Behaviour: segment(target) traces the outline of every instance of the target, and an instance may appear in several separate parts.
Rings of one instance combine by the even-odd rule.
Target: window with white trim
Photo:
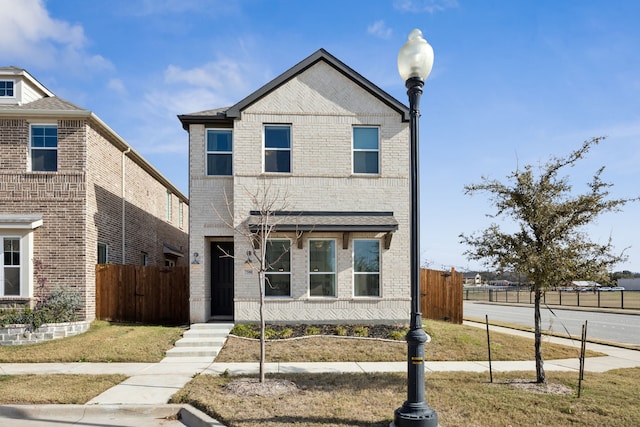
[[[380,297],[380,241],[376,239],[353,239],[353,263],[354,285],[354,296],[359,297]]]
[[[55,172],[58,168],[57,159],[58,161],[58,129],[57,125],[34,125],[31,125],[31,171]]]
[[[1,237],[2,245],[0,248],[0,262],[1,266],[0,271],[0,282],[1,288],[0,296],[20,296],[21,290],[21,266],[20,237]]]
[[[266,254],[265,291],[265,297],[276,297],[291,296],[291,269],[290,240],[282,239],[268,239],[266,249]]]
[[[264,171],[278,173],[291,173],[291,127],[288,125],[264,125]]]
[[[358,174],[379,174],[379,128],[370,126],[364,127],[353,127],[353,173]]]
[[[309,239],[309,278],[310,296],[315,297],[337,297],[336,286],[336,241],[327,239]]]
[[[183,201],[181,200],[179,200],[178,211],[178,224],[179,228],[183,228]]]
[[[232,176],[232,131],[225,129],[207,129],[207,145],[206,149],[207,169],[206,174],[209,176]]]
[[[167,190],[166,195],[166,222],[170,222],[172,218],[172,195],[171,191]]]
[[[10,80],[0,80],[0,97],[13,97],[15,96],[14,87],[14,81]]]

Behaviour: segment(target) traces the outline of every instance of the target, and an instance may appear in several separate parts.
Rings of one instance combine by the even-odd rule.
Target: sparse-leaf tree
[[[288,192],[272,187],[269,183],[263,182],[252,191],[245,188],[246,196],[253,209],[251,216],[237,226],[231,223],[226,224],[247,243],[248,250],[241,259],[246,259],[245,268],[257,273],[257,283],[260,294],[259,306],[260,344],[259,379],[261,383],[265,382],[265,364],[266,348],[265,327],[266,323],[265,316],[265,292],[267,288],[271,289],[275,287],[269,274],[284,258],[289,256],[290,246],[280,246],[274,247],[271,237],[278,224],[287,220],[287,215],[275,215],[288,210]],[[226,205],[232,219],[232,203],[228,199]],[[300,233],[293,231],[294,241],[301,237]]]
[[[482,261],[499,271],[515,271],[527,274],[532,282],[535,303],[534,310],[536,382],[545,383],[545,375],[541,350],[541,327],[540,308],[542,292],[548,288],[575,280],[607,281],[609,272],[614,265],[625,260],[624,251],[616,255],[610,237],[605,243],[592,242],[584,229],[603,213],[619,211],[624,204],[638,199],[617,199],[609,197],[609,189],[613,185],[602,181],[603,167],[596,171],[588,185],[588,190],[583,194],[575,194],[567,176],[559,176],[560,172],[575,165],[595,145],[605,138],[593,138],[584,142],[581,148],[562,158],[553,157],[536,171],[530,164],[511,173],[506,184],[496,180],[483,177],[480,183],[465,186],[465,194],[487,193],[497,210],[491,218],[509,218],[515,223],[516,231],[511,232],[505,231],[495,222],[486,229],[471,235],[460,234],[461,241],[469,247],[465,253],[470,259]]]

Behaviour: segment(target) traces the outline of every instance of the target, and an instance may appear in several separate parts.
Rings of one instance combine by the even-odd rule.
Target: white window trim
[[[99,249],[100,245],[103,245],[105,248],[105,264],[108,263],[109,263],[109,245],[103,242],[97,242],[97,249]],[[99,259],[98,258],[97,263],[99,263]]]
[[[318,299],[336,299],[338,296],[338,285],[337,262],[338,251],[337,246],[337,240],[334,238],[310,238],[308,241],[308,264],[307,268],[308,282],[307,290],[309,298]],[[312,245],[314,241],[332,241],[334,244],[334,261],[333,259],[334,271],[332,272],[327,272],[323,271],[311,272],[311,258],[310,253]],[[325,295],[319,296],[311,295],[311,276],[314,274],[333,274],[334,278],[334,283],[335,287],[334,289],[335,295]]]
[[[172,194],[170,190],[166,190],[166,222],[167,222],[171,223],[172,217]]]
[[[22,236],[8,234],[10,235],[0,235],[0,297],[5,298],[19,298],[24,297],[23,293],[24,289],[24,283],[23,264],[24,266],[23,245]],[[10,266],[12,268],[17,268],[20,281],[19,295],[5,295],[4,280],[5,269],[4,260],[4,239],[18,240],[20,245],[19,254],[19,264]]]
[[[43,221],[41,215],[30,215],[2,214],[0,217],[0,238],[20,238],[20,266],[21,288],[19,296],[2,296],[4,293],[4,283],[2,283],[2,294],[0,297],[5,300],[31,298],[33,295],[33,268],[34,246],[33,230],[43,225]],[[4,271],[1,275],[4,276]]]
[[[42,173],[51,173],[58,172],[59,168],[58,161],[56,164],[56,171],[34,171],[32,164],[32,150],[54,150],[50,147],[32,147],[32,130],[34,126],[56,126],[58,133],[57,144],[55,150],[59,155],[59,144],[60,140],[59,135],[59,127],[57,121],[55,122],[37,122],[29,123],[29,152],[27,158],[27,166],[29,172]]]
[[[7,82],[12,82],[13,84],[13,95],[0,95],[0,99],[16,99],[17,97],[17,80],[14,79],[0,78],[0,81]]]
[[[353,175],[366,176],[381,176],[381,131],[380,126],[374,125],[358,125],[352,127],[351,139],[352,165],[351,170]],[[356,128],[374,128],[378,130],[378,146],[377,150],[369,149],[357,149],[354,147],[355,141],[354,134]],[[355,152],[375,152],[378,154],[377,159],[378,157],[377,173],[357,172],[355,170]]]
[[[352,270],[353,274],[352,287],[352,292],[353,298],[362,299],[378,299],[382,298],[382,248],[380,239],[372,238],[358,238],[352,240]],[[378,245],[378,269],[377,273],[373,272],[356,272],[355,267],[355,241],[377,241]],[[369,275],[371,274],[377,274],[379,278],[379,295],[375,296],[371,295],[355,295],[355,285],[356,281],[355,279],[356,275]]]
[[[291,124],[281,123],[283,124],[272,123],[268,123],[263,125],[262,134],[262,169],[263,173],[268,174],[285,175],[293,173],[293,127]],[[267,148],[266,145],[266,131],[265,133],[267,127],[289,127],[289,135],[290,139],[289,144],[289,148]],[[287,151],[290,153],[289,172],[266,171],[266,166],[265,162],[266,156],[266,151]]]
[[[227,128],[206,128],[205,131],[205,153],[204,172],[205,176],[210,177],[232,177],[234,174],[233,162],[234,150],[234,140],[233,129]],[[231,156],[231,171],[230,175],[224,175],[214,174],[210,175],[208,172],[208,154],[223,154]],[[223,131],[231,133],[231,151],[208,151],[208,132],[211,131]]]
[[[292,240],[289,238],[271,238],[267,241],[287,241],[289,244],[289,248],[286,254],[289,258],[290,270],[286,272],[272,271],[273,272],[265,271],[262,285],[265,293],[265,298],[272,299],[276,299],[281,298],[290,299],[292,296],[292,261],[291,256]],[[288,275],[290,279],[289,295],[282,295],[266,296],[266,274],[273,275]]]

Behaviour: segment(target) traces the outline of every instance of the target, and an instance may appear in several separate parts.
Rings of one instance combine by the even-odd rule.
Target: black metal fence
[[[570,291],[554,290],[543,292],[543,303],[550,305],[601,308],[640,310],[640,291],[629,291],[625,290],[607,291],[592,290],[584,291]],[[529,304],[534,304],[534,293],[527,287],[505,286],[483,287],[464,287],[463,292],[464,300],[508,303]]]

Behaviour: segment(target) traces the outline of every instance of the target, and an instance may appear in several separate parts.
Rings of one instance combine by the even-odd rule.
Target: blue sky
[[[592,136],[607,136],[607,140],[568,173],[576,191],[586,191],[585,183],[600,166],[606,166],[604,179],[614,184],[611,193],[614,197],[640,196],[640,26],[640,1],[545,0],[326,0],[320,1],[284,0],[0,0],[4,23],[0,28],[0,64],[23,67],[55,94],[97,114],[180,189],[188,193],[188,137],[175,115],[232,105],[318,49],[324,48],[399,100],[407,104],[404,86],[397,72],[396,55],[412,28],[420,28],[435,51],[435,61],[422,98],[420,131],[421,169],[421,249],[423,261],[432,268],[465,270],[482,267],[465,259],[458,235],[484,229],[491,221],[485,215],[494,211],[484,195],[464,196],[463,185],[479,182],[482,175],[501,180],[520,165],[544,163],[551,156],[564,156]],[[616,267],[640,272],[640,202],[603,217],[587,231],[593,240],[603,242],[611,235],[618,251],[628,248],[629,261]]]

